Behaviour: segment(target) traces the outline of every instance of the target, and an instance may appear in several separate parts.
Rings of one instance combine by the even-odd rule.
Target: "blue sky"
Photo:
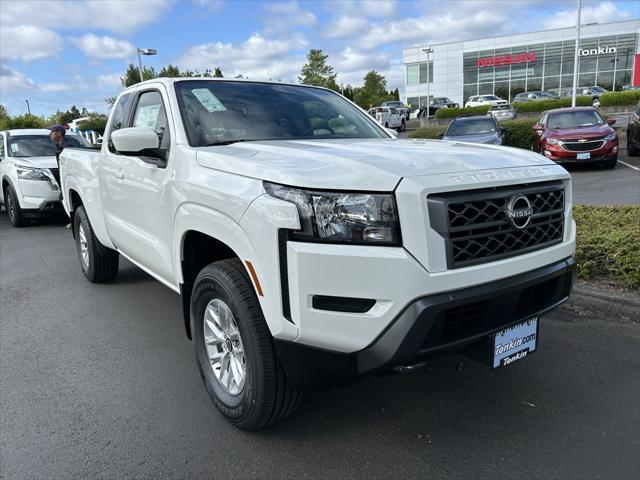
[[[456,0],[446,1],[378,0],[285,1],[203,0],[59,0],[55,2],[40,0],[0,0],[0,101],[13,115],[26,113],[25,99],[29,100],[32,113],[47,116],[59,109],[66,110],[73,104],[95,111],[106,111],[105,97],[117,94],[121,89],[119,79],[130,62],[136,63],[135,47],[158,49],[158,56],[143,57],[143,63],[159,68],[170,63],[186,68],[203,70],[220,66],[225,76],[243,75],[252,79],[268,79],[296,82],[309,48],[320,48],[327,53],[340,83],[358,85],[367,71],[374,69],[386,75],[389,88],[405,89],[401,48],[422,43],[438,43],[574,25],[576,0]],[[640,17],[640,0],[607,1],[583,0],[583,23],[607,22]]]

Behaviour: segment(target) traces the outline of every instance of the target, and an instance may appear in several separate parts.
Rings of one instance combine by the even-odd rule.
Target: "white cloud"
[[[72,40],[86,55],[92,58],[109,59],[126,59],[131,57],[135,54],[136,49],[130,42],[122,40],[118,40],[108,36],[104,36],[100,37],[89,33],[79,37],[73,37]]]
[[[38,88],[35,82],[22,73],[9,67],[0,66],[0,92],[6,94],[11,92],[32,90]]]
[[[363,0],[359,3],[363,13],[368,16],[375,17],[391,17],[395,16],[399,9],[396,0]]]
[[[614,3],[608,1],[592,7],[588,6],[581,9],[581,24],[592,23],[603,23],[615,21],[619,21],[631,18],[629,12],[619,10]],[[558,12],[550,18],[544,24],[544,28],[556,28],[571,27],[576,25],[576,11],[573,9]]]
[[[63,47],[63,40],[57,33],[51,30],[30,25],[19,25],[15,26],[2,27],[0,35],[0,58],[12,60],[17,59],[25,61],[30,61],[42,59],[58,55]]]
[[[330,23],[326,29],[326,36],[329,38],[338,38],[352,36],[362,32],[368,28],[369,24],[365,18],[342,15],[335,19],[332,23]]]
[[[193,0],[194,4],[200,7],[203,7],[207,9],[212,13],[217,13],[222,10],[224,6],[224,2],[221,0]]]
[[[294,68],[298,74],[302,64],[288,56],[289,52],[293,49],[306,47],[307,43],[298,37],[294,37],[286,40],[268,39],[258,33],[254,33],[246,41],[239,44],[216,42],[190,47],[177,62],[182,68],[197,69],[201,71],[207,68],[212,69],[219,65],[227,77],[241,74],[252,79],[267,79],[288,78]]]
[[[296,0],[292,0],[288,2],[272,2],[264,4],[264,9],[269,13],[264,20],[266,26],[265,33],[290,31],[289,30],[302,27],[307,28],[314,27],[317,23],[317,18],[313,13],[301,10]]]
[[[3,1],[0,11],[0,23],[3,28],[21,24],[27,19],[30,24],[40,27],[71,30],[76,29],[99,29],[122,33],[129,33],[144,25],[152,23],[160,19],[172,5],[170,0],[129,0],[125,3],[117,0],[88,0],[82,3],[71,0],[59,0],[53,3],[49,3],[38,0]]]
[[[109,88],[121,87],[121,79],[122,73],[112,73],[110,74],[102,74],[97,76],[96,79],[98,85]]]

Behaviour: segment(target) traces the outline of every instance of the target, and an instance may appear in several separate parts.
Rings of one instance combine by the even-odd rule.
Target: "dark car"
[[[530,91],[517,94],[512,101],[513,103],[518,102],[522,102],[538,100],[548,100],[557,99],[561,98],[557,96],[545,91]]]
[[[640,100],[629,118],[627,129],[627,154],[630,156],[640,156]]]
[[[578,87],[577,92],[577,96],[590,96],[592,100],[592,105],[595,107],[599,107],[600,103],[600,96],[609,91],[602,87],[595,85],[597,86]],[[565,92],[565,96],[569,97],[572,96],[573,91],[572,87]]]
[[[454,102],[447,97],[435,97],[430,100],[429,105],[429,116],[434,116],[437,111],[442,108],[459,108],[459,104]],[[425,118],[427,110],[425,105],[419,109],[418,118]]]
[[[462,117],[456,119],[451,122],[443,136],[443,140],[463,142],[502,145],[504,140],[504,129],[500,127],[497,121],[493,116],[486,115],[484,116]]]
[[[551,110],[543,113],[539,122],[532,127],[535,132],[532,149],[541,153],[546,157],[558,163],[571,163],[575,164],[594,163],[601,164],[607,168],[614,168],[617,162],[618,152],[618,136],[610,126],[616,122],[611,118],[608,122],[594,107],[578,107]]]

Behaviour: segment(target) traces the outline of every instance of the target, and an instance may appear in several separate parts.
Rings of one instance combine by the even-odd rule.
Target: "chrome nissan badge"
[[[507,205],[506,215],[510,222],[515,228],[522,229],[528,225],[533,214],[533,209],[530,202],[526,196],[521,194],[517,194],[510,199]]]

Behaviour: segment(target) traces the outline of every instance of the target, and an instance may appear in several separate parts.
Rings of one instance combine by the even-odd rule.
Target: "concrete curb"
[[[580,282],[575,282],[569,301],[562,308],[574,311],[579,314],[583,311],[594,312],[635,322],[640,324],[640,293],[619,290],[604,286],[597,286]]]

